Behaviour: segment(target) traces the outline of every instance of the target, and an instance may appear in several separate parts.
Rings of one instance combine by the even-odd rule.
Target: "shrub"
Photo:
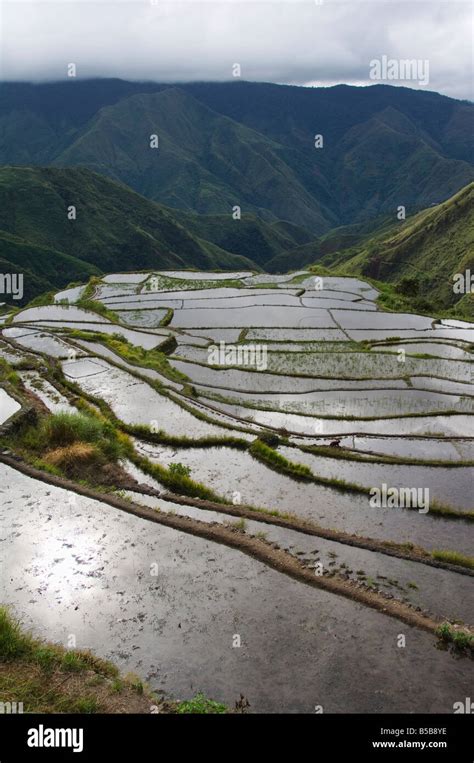
[[[43,465],[51,469],[60,470],[70,477],[90,476],[94,469],[113,463],[130,454],[133,448],[129,438],[116,430],[111,423],[101,416],[78,413],[59,413],[44,417],[37,426],[30,425],[22,431],[18,438],[18,445],[27,450],[31,461],[41,458]]]
[[[458,630],[451,626],[448,622],[445,622],[437,628],[436,634],[441,641],[449,645],[450,644],[455,651],[473,653],[474,651],[474,635],[464,630]]]
[[[42,424],[40,434],[48,445],[53,446],[62,447],[67,446],[79,441],[90,443],[94,443],[99,442],[103,435],[103,425],[98,419],[79,414],[59,413],[46,418]]]
[[[61,666],[64,671],[71,672],[80,672],[86,669],[87,665],[82,657],[79,653],[72,651],[66,651],[62,659]]]
[[[271,432],[264,432],[260,434],[258,439],[265,444],[270,447],[275,448],[280,444],[280,438],[275,434]]]
[[[170,463],[169,468],[170,473],[176,476],[185,477],[189,477],[191,472],[191,468],[179,462],[175,463]]]
[[[420,284],[418,278],[411,276],[404,276],[398,283],[396,288],[399,293],[406,296],[414,297],[418,295],[420,288]]]
[[[190,700],[180,702],[176,711],[180,714],[222,714],[227,713],[227,709],[225,705],[209,699],[202,693],[198,693],[195,697]]]

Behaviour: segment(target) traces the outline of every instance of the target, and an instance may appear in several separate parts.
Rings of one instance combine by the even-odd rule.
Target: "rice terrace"
[[[10,611],[38,638],[64,645],[66,651],[53,658],[63,664],[76,653],[114,662],[121,674],[131,674],[153,694],[157,710],[167,713],[194,701],[208,703],[207,713],[247,708],[252,712],[447,712],[470,691],[469,665],[473,650],[472,546],[474,437],[474,322],[387,309],[379,287],[370,279],[329,274],[316,268],[276,275],[248,271],[224,272],[180,270],[108,273],[2,314],[0,364],[2,606],[0,635],[13,628]],[[103,708],[116,710],[127,702],[138,712],[151,701],[115,677],[115,693],[102,691]],[[83,685],[82,705],[66,704],[65,709],[95,711]],[[4,693],[7,677],[2,664],[0,680]]]

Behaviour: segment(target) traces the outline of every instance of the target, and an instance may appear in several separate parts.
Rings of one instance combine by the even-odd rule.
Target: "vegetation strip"
[[[254,373],[263,376],[267,375],[272,376],[280,376],[286,379],[291,378],[316,379],[329,380],[352,381],[370,381],[375,377],[371,376],[336,376],[328,374],[323,375],[311,373],[291,372],[281,371],[274,369],[259,370],[251,366],[245,367],[245,369],[238,365],[233,365],[229,364],[224,367],[181,356],[175,356],[174,360],[180,362],[211,369],[217,372],[224,372],[229,370],[240,371],[244,373]],[[448,381],[458,383],[469,384],[469,382],[446,376],[441,376],[431,373],[429,373],[430,378],[444,381]],[[390,376],[382,377],[382,381],[397,381],[404,380],[406,374],[401,374],[397,376]],[[418,373],[409,375],[411,379],[415,379],[419,377],[426,377],[428,373]],[[264,342],[268,340],[260,340],[252,339],[252,342],[260,341]],[[453,362],[463,362],[472,363],[472,361],[450,361]],[[218,385],[207,385],[203,384],[200,386],[206,386],[215,387]],[[326,354],[324,351],[320,353],[307,353],[310,354]],[[341,352],[342,353],[331,353],[345,355],[350,354]],[[371,356],[375,361],[376,356]],[[301,354],[299,353],[292,353],[295,355]],[[450,359],[441,359],[447,361]],[[366,354],[362,352],[358,354]]]
[[[337,490],[353,492],[369,496],[370,488],[340,479],[315,475],[307,465],[292,462],[257,438],[249,447],[249,452],[258,460],[279,473],[283,473],[295,479],[324,485]],[[462,511],[431,501],[429,511],[434,516],[452,519],[460,519],[470,522],[474,521],[474,511]],[[407,507],[406,510],[419,510],[415,507]]]
[[[293,478],[317,484],[322,484],[335,489],[351,491],[369,496],[369,489],[359,484],[315,475],[306,465],[293,463],[257,438],[252,443],[247,445],[250,454],[270,468]],[[110,406],[101,399],[84,392],[75,383],[65,379],[62,369],[58,363],[53,361],[56,372],[60,375],[62,383],[74,392],[77,396],[76,405],[82,396],[99,408],[105,416],[109,418],[115,426],[125,433],[134,433],[139,430],[139,436],[143,439],[148,439],[144,427],[137,430],[132,429],[133,425],[125,425],[113,412]],[[430,512],[432,516],[469,522],[474,522],[474,512],[457,510],[450,507],[432,502],[430,506]],[[209,421],[205,415],[184,404],[160,385],[147,379],[139,374],[129,371],[129,373],[143,381],[160,393],[178,403],[186,410],[198,418]],[[225,501],[203,485],[189,480],[189,485],[183,485],[186,494],[192,494],[192,484],[201,497],[216,498],[224,503]],[[164,468],[150,462],[147,466],[159,480],[158,472]],[[235,438],[227,438],[230,446],[234,446]],[[190,448],[189,438],[183,438],[183,442]],[[223,428],[232,429],[231,425],[223,424]],[[243,446],[239,441],[238,447],[243,450]],[[150,441],[157,443],[156,438]],[[112,365],[120,366],[112,361]],[[216,424],[211,419],[210,423]],[[175,437],[173,444],[177,442]]]
[[[474,577],[474,558],[466,557],[456,552],[444,551],[436,551],[430,552],[409,543],[401,544],[350,534],[342,531],[324,528],[308,520],[291,515],[282,514],[276,511],[250,506],[217,503],[190,497],[185,498],[173,493],[159,494],[160,499],[186,506],[190,506],[200,509],[222,513],[254,521],[277,526],[307,535],[315,536],[338,543],[371,551],[444,570]]]
[[[292,448],[314,455],[319,455],[328,458],[366,463],[377,464],[418,466],[452,468],[469,467],[474,466],[474,460],[455,461],[451,460],[433,459],[425,460],[417,458],[394,456],[383,454],[373,451],[368,451],[349,448],[342,446],[335,447],[320,445],[297,445],[291,442],[285,442],[286,446]]]
[[[251,443],[246,443],[249,453],[268,467],[293,478],[324,485],[338,490],[350,490],[360,494],[369,495],[369,489],[357,484],[331,478],[320,477],[313,474],[307,466],[290,462],[260,440],[256,439]],[[101,399],[82,391],[75,383],[65,379],[60,365],[56,363],[55,367],[61,378],[62,383],[77,395],[76,403],[80,407],[79,402],[82,397],[98,407],[105,416],[109,418],[114,425],[126,434],[137,434],[143,439],[156,443],[161,435],[157,433],[146,433],[146,429],[137,425],[126,425],[116,416],[109,405]],[[448,519],[454,519],[470,522],[474,521],[474,512],[458,510],[432,502],[430,506],[430,512],[432,516]],[[192,494],[191,485],[195,485],[196,491],[203,497],[212,497],[224,501],[212,491],[204,486],[189,480],[190,485],[182,485],[187,495]],[[236,438],[227,438],[226,442],[229,446],[244,449],[243,443]],[[181,406],[194,415],[207,421],[207,417],[187,406]],[[159,480],[158,471],[163,468],[149,462],[149,468]],[[160,387],[150,383],[155,389],[176,402],[175,398]],[[181,438],[184,446],[193,447],[189,438]],[[209,445],[209,440],[203,438],[201,446]],[[147,383],[150,382],[139,375],[131,373]],[[172,444],[176,446],[178,441],[175,436]],[[163,433],[163,440],[166,444],[166,433]],[[229,424],[224,428],[232,428]]]
[[[229,711],[225,706],[208,699],[202,694],[184,702],[171,701],[155,695],[134,672],[122,676],[114,664],[96,656],[90,651],[67,649],[57,644],[34,638],[30,633],[23,631],[5,607],[0,606],[0,695],[4,705],[10,704],[15,708],[19,705],[28,713],[212,713]]]
[[[70,490],[84,496],[141,518],[224,545],[237,549],[283,574],[303,583],[352,600],[388,616],[437,636],[444,622],[416,611],[402,602],[386,598],[377,592],[359,588],[351,582],[336,576],[328,577],[315,575],[294,556],[259,539],[220,525],[210,525],[199,520],[169,514],[150,509],[109,494],[102,494],[92,489],[53,475],[48,474],[0,454],[0,461],[30,477],[63,489]],[[459,628],[456,632],[462,634],[470,645],[473,637],[468,628]]]
[[[463,562],[465,558],[456,552],[444,551],[428,552],[423,549],[406,544],[398,544],[388,541],[382,541],[322,527],[310,521],[270,510],[248,506],[237,506],[229,503],[225,504],[205,498],[199,498],[171,492],[161,493],[152,488],[138,486],[134,491],[158,497],[165,501],[247,519],[276,526],[350,546],[355,547],[465,575],[474,576],[473,560],[469,558]],[[58,475],[47,473],[14,457],[0,453],[0,461],[24,474],[98,500],[113,498],[110,493],[104,494],[82,484],[78,484]],[[142,468],[144,459],[137,457],[134,461],[138,467]],[[163,476],[155,472],[150,475],[159,479]]]

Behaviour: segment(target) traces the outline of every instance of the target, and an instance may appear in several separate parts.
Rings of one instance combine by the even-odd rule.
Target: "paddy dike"
[[[176,696],[189,696],[199,689],[230,704],[242,693],[248,698],[254,711],[312,712],[317,704],[323,705],[325,712],[451,711],[453,703],[466,694],[470,681],[464,663],[435,648],[432,635],[349,600],[302,584],[234,550],[134,517],[82,496],[34,480],[1,465],[2,483],[10,486],[4,502],[0,528],[6,553],[2,555],[5,603],[40,635],[64,644],[71,633],[76,636],[78,648],[89,648],[114,660],[122,670],[132,669],[145,675],[152,687]],[[19,519],[15,504],[22,499],[29,516]],[[396,646],[400,633],[406,636],[407,645],[403,650]],[[231,646],[240,635],[241,647]],[[17,590],[21,570],[22,586]],[[433,670],[438,678],[433,686]]]
[[[317,704],[327,712],[450,712],[472,683],[472,663],[440,648],[435,633],[441,622],[459,623],[454,627],[472,633],[472,499],[474,447],[473,324],[410,314],[383,313],[376,302],[378,290],[355,278],[317,278],[303,271],[279,277],[248,273],[114,273],[89,286],[72,287],[56,295],[56,304],[28,308],[7,319],[1,330],[0,356],[16,367],[15,394],[7,381],[0,409],[7,423],[12,417],[9,400],[37,401],[37,411],[97,411],[133,438],[133,454],[122,463],[122,484],[109,494],[43,472],[8,453],[0,454],[0,525],[2,601],[39,636],[66,644],[68,635],[76,634],[78,648],[88,648],[147,679],[154,690],[185,700],[200,691],[231,706],[243,693],[254,712],[312,712]],[[265,344],[269,362],[265,371],[208,365],[208,346],[219,341]],[[368,491],[379,484],[426,489],[446,514],[407,508],[372,508]],[[196,498],[190,482],[169,481],[175,469],[185,472],[212,501]],[[107,317],[89,309],[102,300]]]

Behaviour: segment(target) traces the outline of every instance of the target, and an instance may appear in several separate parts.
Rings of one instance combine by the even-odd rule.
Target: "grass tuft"
[[[203,693],[198,693],[195,697],[190,700],[179,702],[177,709],[178,714],[224,714],[228,712],[227,707],[223,704],[207,698]]]
[[[445,562],[465,567],[469,569],[474,569],[474,557],[467,556],[455,551],[443,550],[434,550],[431,555],[434,559]]]

